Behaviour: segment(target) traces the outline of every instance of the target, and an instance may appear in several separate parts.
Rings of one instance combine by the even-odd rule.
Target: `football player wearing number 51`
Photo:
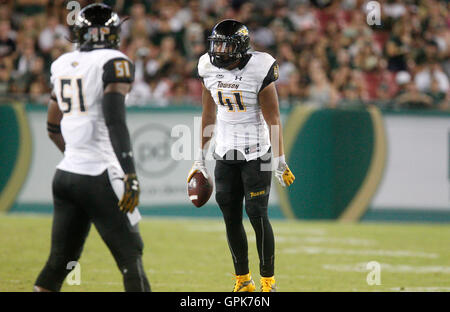
[[[118,50],[119,42],[120,18],[109,6],[102,4],[91,4],[82,9],[77,17],[73,33],[77,46],[77,50],[62,55],[51,64],[51,79],[53,86],[52,98],[49,104],[47,129],[50,137],[55,144],[64,154],[64,158],[58,165],[53,180],[53,191],[54,209],[50,256],[35,282],[34,291],[59,291],[65,278],[70,271],[66,264],[73,261],[78,261],[91,226],[94,224],[103,240],[110,250],[123,277],[125,291],[151,291],[142,263],[143,243],[138,226],[140,218],[138,208],[140,189],[136,173],[129,133],[126,125],[124,100],[134,79],[134,66],[128,57]]]

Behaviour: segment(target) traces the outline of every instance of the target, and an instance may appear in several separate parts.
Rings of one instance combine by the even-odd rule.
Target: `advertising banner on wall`
[[[343,219],[344,211],[348,220],[398,220],[435,221],[450,220],[450,116],[445,114],[379,114],[374,110],[366,112],[310,109],[305,107],[282,115],[284,127],[285,147],[289,164],[297,178],[293,186],[288,189],[281,189],[272,178],[269,212],[270,217],[306,219]],[[193,108],[177,108],[155,109],[130,109],[127,118],[134,151],[137,171],[141,186],[140,209],[143,215],[170,216],[222,216],[213,194],[208,203],[199,209],[192,204],[187,195],[186,179],[199,145],[201,110]],[[19,117],[23,115],[15,136],[8,141],[21,142],[15,145],[15,155],[29,155],[24,159],[16,158],[16,164],[2,193],[13,194],[7,189],[16,189],[14,204],[8,206],[12,212],[52,212],[51,184],[56,167],[63,156],[48,137],[46,127],[46,109],[28,107]],[[214,162],[210,152],[207,166],[210,174],[214,177]]]
[[[130,110],[126,116],[134,152],[137,173],[141,186],[140,209],[143,214],[170,215],[221,216],[220,211],[215,202],[214,193],[207,204],[200,208],[195,208],[187,196],[187,175],[193,163],[195,154],[199,148],[201,114],[200,110],[162,110]],[[46,123],[46,112],[42,110],[33,110],[28,112],[28,116],[32,138],[33,151],[28,176],[11,211],[32,211],[41,210],[50,211],[52,202],[51,184],[55,168],[63,156],[47,136]],[[277,207],[277,195],[274,189],[270,196],[271,210],[272,215],[281,217],[281,213]],[[210,152],[206,162],[208,170],[214,181],[214,167],[215,163]]]
[[[400,211],[421,211],[450,213],[450,119],[446,116],[384,115],[384,121],[387,138],[387,159],[383,178],[371,203],[369,213],[393,210]]]

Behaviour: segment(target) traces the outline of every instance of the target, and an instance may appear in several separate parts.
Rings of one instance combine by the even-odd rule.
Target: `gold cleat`
[[[276,284],[275,279],[272,275],[272,277],[261,277],[260,281],[261,283],[261,291],[264,292],[276,292]]]
[[[249,272],[248,274],[242,275],[235,275],[236,282],[234,287],[233,292],[254,292],[256,288],[255,284]]]

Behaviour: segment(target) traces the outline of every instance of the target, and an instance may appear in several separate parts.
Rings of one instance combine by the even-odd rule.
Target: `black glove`
[[[124,178],[124,193],[122,198],[118,203],[120,210],[124,212],[128,212],[132,213],[137,205],[139,204],[140,189],[136,174],[135,173],[131,174],[126,174]]]

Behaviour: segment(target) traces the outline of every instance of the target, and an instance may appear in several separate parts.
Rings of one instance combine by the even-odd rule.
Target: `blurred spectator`
[[[338,101],[337,106],[337,107],[344,108],[355,108],[364,107],[364,103],[360,97],[358,93],[358,89],[356,85],[350,83],[345,86],[342,93],[343,97]]]
[[[7,67],[6,64],[2,63],[0,63],[0,95],[5,94],[11,92],[12,79],[11,78],[10,72]]]
[[[395,78],[397,83],[399,87],[401,87],[407,84],[411,81],[411,75],[406,71],[401,71],[397,73]]]
[[[250,29],[252,29],[251,42],[251,43],[256,50],[266,50],[271,47],[273,47],[275,43],[275,37],[273,32],[271,28],[263,25],[259,25],[254,21],[249,24]]]
[[[402,1],[398,0],[388,0],[384,3],[382,7],[382,11],[387,17],[392,19],[394,20],[398,19],[404,15],[405,15],[407,11],[405,5]]]
[[[49,0],[16,0],[15,3],[16,4],[15,8],[16,12],[19,12],[27,16],[40,15],[44,14],[46,5],[48,4]]]
[[[394,102],[394,108],[399,109],[410,109],[433,108],[433,99],[429,96],[425,94],[420,92],[414,82],[413,82],[409,73],[405,71],[397,72],[396,81],[399,86],[399,89]]]
[[[47,21],[47,27],[40,33],[39,38],[39,46],[40,50],[44,53],[48,53],[53,47],[56,41],[68,40],[65,38],[70,38],[70,33],[66,26],[60,25],[57,16],[50,16]]]
[[[162,107],[168,106],[170,102],[169,97],[171,89],[171,82],[167,78],[163,78],[159,76],[155,76],[147,79],[148,82],[144,82],[134,83],[130,92],[127,97],[126,102],[127,106],[144,106],[149,105],[153,106]]]
[[[20,44],[18,48],[19,53],[17,57],[14,61],[14,70],[12,74],[13,75],[14,83],[13,88],[15,93],[25,93],[27,90],[31,82],[32,74],[32,69],[36,66],[35,63],[38,63],[37,66],[43,68],[42,63],[42,59],[39,58],[36,52],[35,45],[35,41],[31,38],[25,38]]]
[[[401,71],[407,69],[406,61],[406,57],[409,52],[411,42],[411,38],[408,32],[408,24],[402,21],[400,21],[394,25],[392,34],[388,41],[386,45],[386,52],[388,63],[388,69],[392,71]]]
[[[373,44],[369,42],[363,42],[359,48],[359,50],[356,54],[354,58],[354,66],[364,71],[372,71],[378,68],[379,58],[373,48]]]
[[[412,109],[418,109],[433,108],[433,99],[427,95],[419,91],[416,86],[413,82],[408,82],[395,99],[395,108]]]
[[[374,95],[369,97],[373,100],[377,100],[377,104],[382,108],[391,108],[392,100],[398,90],[398,86],[402,83],[396,83],[396,76],[386,68],[382,68],[386,66],[381,65],[379,69],[378,74],[377,81],[371,80],[367,82],[369,86],[376,85],[373,89],[376,93]],[[410,74],[406,71],[408,82],[410,81]],[[398,75],[403,72],[399,72]]]
[[[290,44],[284,41],[279,47],[279,53],[277,59],[279,66],[279,75],[278,84],[287,84],[289,80],[290,76],[296,69],[294,64],[295,62],[295,55]]]
[[[435,81],[437,85],[438,90],[445,93],[449,90],[449,80],[445,73],[441,69],[438,63],[434,62],[432,63],[426,64],[422,67],[420,71],[418,71],[415,77],[415,83],[419,91],[424,92],[430,91],[431,89],[432,82]]]
[[[198,59],[207,49],[207,36],[218,21],[228,18],[240,20],[248,26],[254,50],[271,53],[279,62],[279,78],[276,83],[282,108],[306,102],[321,107],[338,107],[363,106],[369,103],[376,103],[383,108],[429,107],[439,109],[448,109],[450,64],[450,5],[445,0],[388,0],[380,1],[382,22],[380,26],[369,26],[366,21],[365,0],[270,0],[266,1],[246,0],[151,0],[104,0],[114,7],[122,18],[129,17],[122,25],[120,49],[135,62],[135,82],[127,100],[127,105],[151,105],[160,106],[190,104],[201,105],[201,84],[196,71]],[[49,91],[49,65],[60,55],[74,48],[65,38],[69,36],[66,18],[68,13],[64,1],[36,0],[0,1],[0,94],[9,93],[42,102]],[[79,0],[82,7],[94,1]]]
[[[345,84],[349,81],[351,76],[352,70],[347,64],[346,66],[339,67],[339,68],[332,72],[333,83],[335,88],[338,90],[343,90]]]
[[[312,10],[310,10],[308,5],[306,4],[299,4],[294,11],[289,13],[289,18],[295,30],[300,31],[311,28],[316,28],[318,25],[318,21]]]
[[[133,39],[139,37],[147,37],[154,34],[156,31],[157,25],[156,21],[152,20],[146,13],[146,8],[144,4],[140,3],[134,3],[130,9],[130,18],[122,24],[121,31],[122,43],[126,39]]]
[[[311,83],[308,90],[308,102],[314,106],[323,107],[335,107],[338,100],[338,96],[337,91],[334,87],[329,81],[324,71],[319,62],[315,60],[311,63],[310,67],[310,71]]]
[[[9,56],[16,51],[15,34],[11,28],[10,21],[8,20],[0,20],[0,57],[4,57]]]
[[[47,104],[50,99],[50,95],[48,91],[49,91],[44,82],[39,80],[32,83],[29,91],[30,99],[33,103],[37,103],[43,105],[47,105]]]
[[[440,104],[445,98],[447,92],[443,91],[439,84],[438,80],[433,75],[431,78],[430,88],[425,93],[432,98],[433,102],[433,104],[437,109]]]
[[[449,111],[450,113],[450,92],[447,92],[446,96],[445,97],[438,105],[439,105],[439,109],[445,111]]]

